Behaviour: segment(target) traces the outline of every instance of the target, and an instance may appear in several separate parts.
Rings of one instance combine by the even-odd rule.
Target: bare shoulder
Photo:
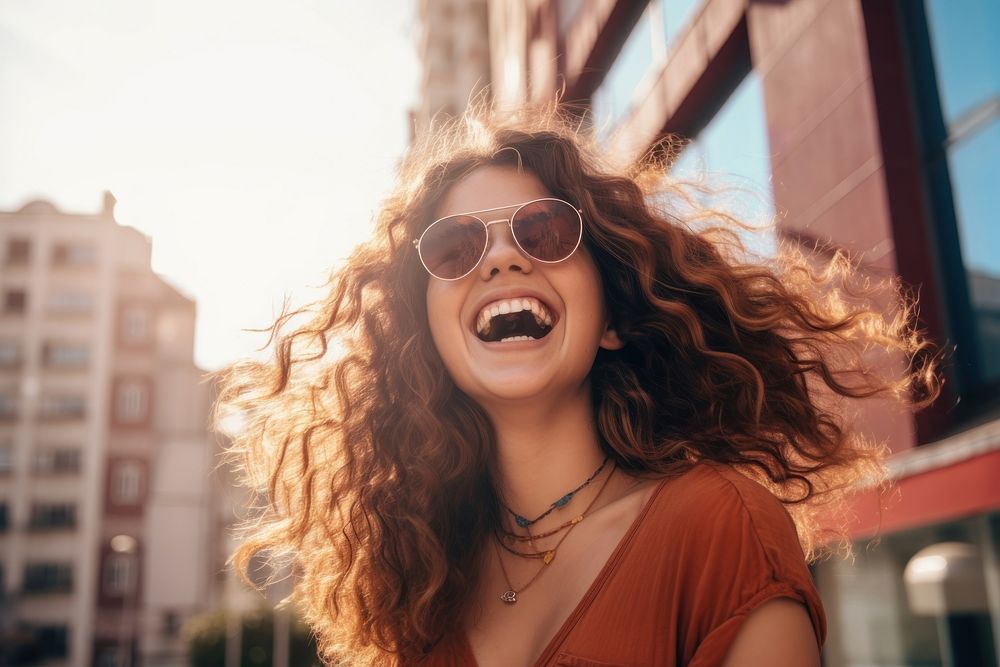
[[[723,667],[739,667],[755,665],[769,665],[773,667],[816,667],[820,665],[819,648],[813,626],[806,608],[800,603],[789,598],[775,598],[754,609],[747,617],[727,654]]]

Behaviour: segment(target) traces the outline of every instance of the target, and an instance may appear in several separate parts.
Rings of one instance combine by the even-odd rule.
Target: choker
[[[610,458],[606,456],[602,463],[592,475],[576,488],[562,496],[551,504],[548,509],[534,519],[528,519],[520,515],[509,508],[506,504],[502,504],[504,508],[513,516],[517,525],[522,528],[527,528],[541,520],[556,509],[563,507],[570,502],[575,495],[577,493],[587,486],[599,475],[606,465]]]

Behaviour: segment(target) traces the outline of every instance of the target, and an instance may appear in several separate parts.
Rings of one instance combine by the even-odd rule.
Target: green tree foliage
[[[200,615],[192,619],[184,628],[188,643],[188,654],[192,667],[219,667],[225,664],[227,617],[225,611],[216,611]],[[240,667],[270,667],[272,663],[274,612],[269,608],[242,613],[242,634]],[[293,617],[290,627],[289,662],[290,667],[318,667],[321,663],[317,656],[310,632],[306,625]]]

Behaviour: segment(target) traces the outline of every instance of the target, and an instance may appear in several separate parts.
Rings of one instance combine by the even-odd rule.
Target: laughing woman
[[[327,299],[274,325],[275,361],[235,365],[225,375],[220,411],[240,410],[250,421],[233,446],[264,508],[234,559],[241,572],[258,552],[291,562],[296,578],[295,597],[314,630],[324,659],[337,664],[655,666],[817,665],[825,630],[824,611],[805,564],[821,545],[819,512],[862,475],[878,474],[879,453],[844,427],[837,408],[843,401],[885,394],[917,408],[937,394],[936,374],[901,302],[892,319],[865,307],[857,288],[850,264],[838,258],[821,277],[791,257],[770,269],[735,257],[731,234],[704,229],[713,212],[672,205],[685,195],[658,172],[619,174],[604,165],[585,139],[547,114],[525,121],[467,120],[417,145],[401,166],[398,188],[382,209],[373,237],[333,278]],[[876,350],[892,361],[906,371],[891,378],[872,371]],[[671,209],[698,218],[699,232]]]

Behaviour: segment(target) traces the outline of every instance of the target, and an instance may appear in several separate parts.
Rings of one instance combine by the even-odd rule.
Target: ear
[[[600,340],[600,347],[607,350],[618,350],[624,347],[624,342],[619,337],[616,331],[609,321],[606,325],[605,330]]]

